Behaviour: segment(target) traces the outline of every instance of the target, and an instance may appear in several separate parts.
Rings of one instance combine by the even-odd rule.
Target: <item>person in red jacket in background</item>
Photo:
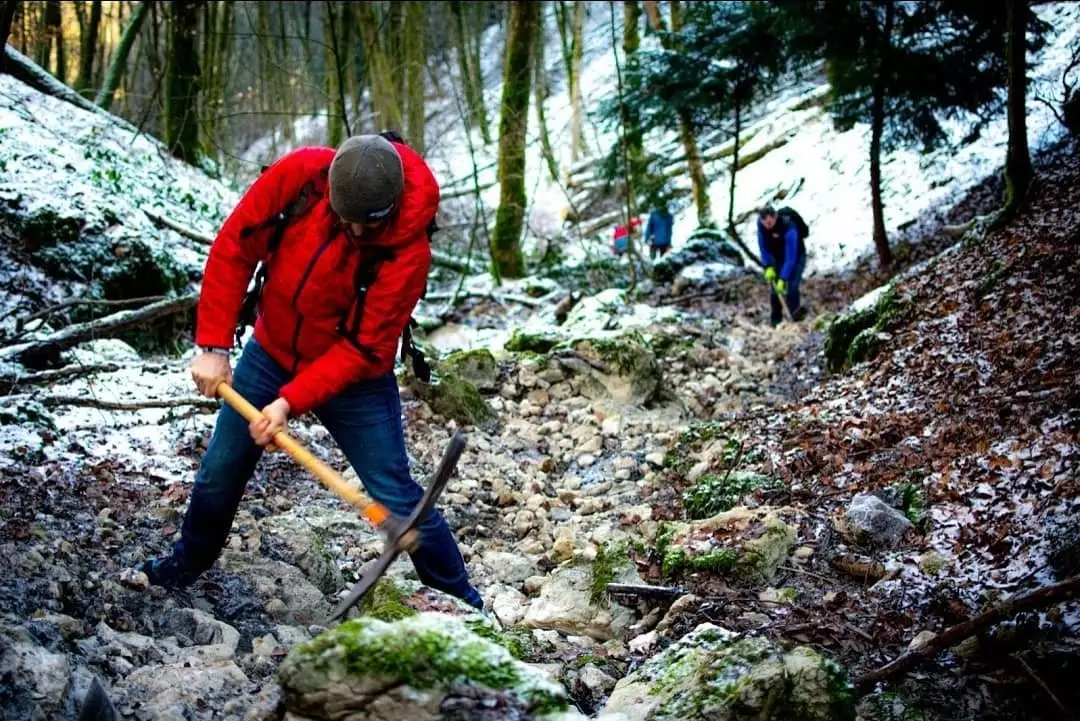
[[[180,537],[169,556],[148,561],[141,566],[152,584],[173,587],[189,586],[216,561],[227,538],[244,489],[264,449],[291,417],[313,411],[341,448],[371,496],[401,517],[407,517],[424,493],[409,472],[394,365],[398,341],[424,291],[431,260],[427,230],[436,213],[440,189],[426,162],[408,146],[373,134],[350,137],[338,149],[315,147],[297,149],[275,162],[254,182],[222,227],[210,250],[197,311],[196,345],[201,349],[190,369],[200,393],[214,398],[220,381],[228,381],[264,414],[251,425],[229,406],[223,406],[196,477]],[[483,601],[471,583],[455,540],[442,516],[434,510],[418,524],[424,541],[411,556],[421,581],[482,609]],[[254,331],[233,372],[228,358],[248,287],[260,260],[266,269]]]

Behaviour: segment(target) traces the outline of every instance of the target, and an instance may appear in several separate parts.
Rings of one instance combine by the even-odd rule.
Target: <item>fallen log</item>
[[[1042,587],[1024,594],[1018,595],[1004,601],[985,612],[966,621],[951,627],[922,645],[907,651],[897,658],[883,666],[863,674],[854,680],[856,689],[861,695],[870,692],[877,683],[905,673],[935,656],[943,650],[954,646],[966,639],[1022,612],[1035,610],[1069,600],[1080,595],[1080,576],[1073,576],[1059,583]]]
[[[13,388],[19,386],[41,385],[71,378],[89,375],[96,373],[113,372],[119,370],[120,366],[115,363],[102,363],[104,364],[74,365],[58,369],[22,374],[0,374],[0,392],[7,392]]]
[[[11,44],[5,44],[4,49],[6,60],[6,72],[27,85],[42,93],[71,104],[81,109],[106,118],[115,125],[133,133],[139,132],[133,125],[99,107],[56,78],[32,60],[18,51]]]
[[[114,300],[87,298],[79,298],[69,299],[16,320],[16,332],[21,333],[27,324],[35,320],[47,318],[56,313],[69,308],[88,305],[120,308],[135,305],[145,305],[163,300],[167,296],[149,296],[145,297]]]
[[[212,245],[214,237],[182,225],[171,219],[157,212],[144,207],[142,210],[155,224],[170,229],[184,237],[204,245]]]
[[[42,360],[56,356],[62,351],[89,340],[114,336],[118,333],[173,314],[186,311],[195,306],[198,298],[197,294],[190,294],[181,297],[165,299],[136,310],[121,311],[90,322],[70,325],[42,339],[29,341],[0,348],[0,361],[15,361],[31,367]]]
[[[432,257],[432,264],[459,272],[472,273],[477,271],[471,264],[453,257],[443,252],[432,249],[431,253]]]
[[[6,405],[16,405],[21,402],[36,402],[46,407],[76,406],[115,411],[132,411],[184,407],[215,409],[220,406],[220,400],[201,397],[188,397],[125,402],[104,400],[92,397],[60,395],[38,395],[24,394],[0,398]]]

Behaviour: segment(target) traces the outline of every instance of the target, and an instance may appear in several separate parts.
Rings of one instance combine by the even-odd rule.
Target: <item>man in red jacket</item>
[[[191,365],[192,376],[201,393],[212,398],[220,381],[231,381],[238,392],[263,411],[263,418],[250,424],[228,406],[222,407],[208,448],[197,473],[181,535],[170,556],[146,562],[142,567],[154,585],[187,586],[215,562],[228,536],[237,507],[263,449],[291,417],[313,411],[339,445],[372,497],[400,516],[408,516],[424,492],[410,474],[401,421],[400,399],[393,370],[398,342],[425,287],[431,256],[427,232],[439,202],[439,187],[425,161],[406,145],[373,135],[351,137],[338,149],[314,147],[295,150],[274,163],[256,180],[224,224],[209,252],[197,314],[196,342],[201,351]],[[454,537],[440,514],[433,510],[419,525],[424,543],[411,557],[422,581],[482,609],[483,601],[470,582]],[[233,375],[228,356],[249,283],[260,260],[266,269],[252,341],[247,343]]]

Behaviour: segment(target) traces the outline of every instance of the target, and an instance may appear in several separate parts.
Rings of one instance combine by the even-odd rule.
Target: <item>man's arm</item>
[[[319,406],[352,384],[361,380],[379,377],[393,370],[399,339],[425,287],[430,263],[430,250],[426,242],[419,240],[401,252],[401,256],[383,266],[367,294],[357,335],[337,342],[280,390],[280,397],[287,401],[292,415],[299,415]]]
[[[204,273],[197,312],[196,344],[201,347],[231,348],[243,300],[257,263],[266,258],[268,241],[272,231],[266,228],[242,237],[243,230],[260,225],[280,210],[320,168],[332,160],[333,150],[324,148],[301,148],[282,157],[261,174],[247,191],[223,225],[211,247]]]
[[[775,265],[775,261],[767,249],[766,234],[764,228],[759,220],[757,224],[757,233],[758,237],[759,251],[762,263],[766,267],[770,267]]]
[[[795,223],[791,222],[785,236],[785,261],[779,276],[786,282],[790,283],[792,279],[791,276],[797,264],[799,243],[798,232]]]

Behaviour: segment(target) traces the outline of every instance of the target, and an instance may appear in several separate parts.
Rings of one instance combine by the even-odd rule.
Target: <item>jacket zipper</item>
[[[300,360],[299,343],[301,327],[303,322],[303,317],[298,308],[298,301],[303,290],[323,253],[329,248],[337,234],[336,229],[330,232],[330,236],[322,243],[313,256],[300,279],[292,300],[292,304],[297,313],[297,320],[293,335],[293,358],[292,371],[295,375]]]

